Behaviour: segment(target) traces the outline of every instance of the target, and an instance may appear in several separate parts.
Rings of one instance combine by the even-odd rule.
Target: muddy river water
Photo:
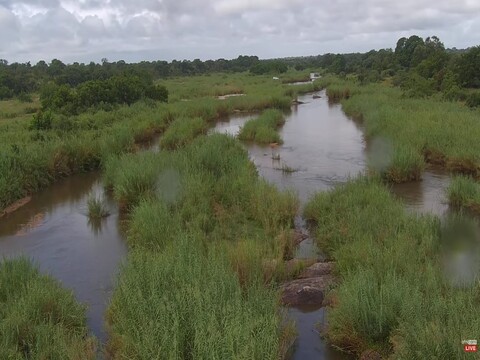
[[[87,318],[91,332],[104,342],[106,337],[104,326],[104,313],[113,289],[114,279],[127,251],[115,202],[107,197],[111,215],[99,224],[90,223],[87,216],[87,200],[91,194],[104,193],[99,173],[72,176],[33,196],[31,202],[14,212],[0,219],[0,258],[22,255],[32,258],[40,267],[42,271],[55,277],[67,288],[72,290],[78,300],[88,306]],[[364,138],[361,125],[346,117],[339,104],[329,104],[323,91],[315,98],[310,94],[299,98],[304,104],[293,107],[292,112],[280,132],[285,144],[274,149],[246,144],[251,158],[262,176],[282,189],[292,189],[297,192],[302,204],[316,191],[325,191],[365,171],[367,160]],[[421,182],[397,185],[391,191],[403,199],[408,210],[443,214],[448,208],[444,200],[444,190],[448,183],[448,175],[439,171],[427,170]],[[292,309],[288,313],[297,322],[298,336],[294,359],[347,359],[344,355],[329,347],[318,335],[317,324],[327,321],[324,309]],[[235,115],[227,122],[219,122],[214,131],[236,134],[248,117]],[[302,243],[298,250],[297,257],[309,258],[320,256],[311,238]],[[296,220],[297,227],[306,228],[303,220],[299,215]],[[288,174],[280,169],[286,166],[297,171]]]

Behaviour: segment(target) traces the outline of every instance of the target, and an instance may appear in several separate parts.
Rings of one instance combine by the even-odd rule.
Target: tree
[[[416,35],[412,35],[407,40],[404,36],[398,40],[395,50],[395,54],[399,63],[403,66],[408,68],[412,66],[412,59],[418,64],[422,60],[424,43],[423,39]],[[416,53],[414,58],[414,54],[417,47],[419,47]]]
[[[465,87],[480,88],[480,45],[472,48],[467,52],[461,55],[455,70],[458,76],[460,84]]]

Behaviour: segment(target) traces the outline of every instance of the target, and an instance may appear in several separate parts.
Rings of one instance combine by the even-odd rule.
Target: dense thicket
[[[50,82],[44,85],[40,91],[40,99],[44,110],[48,109],[69,114],[77,114],[83,110],[98,105],[126,104],[130,105],[142,98],[147,98],[164,102],[168,101],[168,90],[163,86],[154,84],[152,78],[143,78],[133,75],[116,75],[112,77],[104,80],[89,80],[73,88],[65,84],[59,85],[54,82]]]

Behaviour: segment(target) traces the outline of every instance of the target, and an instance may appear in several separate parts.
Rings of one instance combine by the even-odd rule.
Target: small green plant
[[[49,130],[52,128],[53,116],[52,112],[49,110],[45,111],[39,110],[33,117],[30,127],[31,130]]]
[[[87,202],[88,210],[88,215],[90,219],[95,220],[101,219],[106,217],[110,215],[110,213],[104,199],[94,196],[90,196]]]
[[[299,171],[299,170],[300,169],[291,167],[284,162],[283,162],[281,166],[282,167],[276,167],[275,170],[279,170],[286,174],[290,174]]]

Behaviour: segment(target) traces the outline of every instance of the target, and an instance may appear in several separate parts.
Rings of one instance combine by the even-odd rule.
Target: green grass
[[[396,359],[452,358],[459,359],[467,358],[460,344],[461,339],[475,339],[480,323],[474,309],[479,303],[480,287],[477,280],[460,286],[450,281],[444,271],[444,261],[452,258],[451,246],[458,248],[451,239],[444,241],[442,235],[449,224],[442,224],[436,217],[407,214],[401,202],[393,198],[388,189],[375,179],[360,178],[327,193],[317,193],[307,205],[304,212],[306,218],[315,223],[315,235],[319,244],[337,263],[336,270],[341,281],[339,286],[330,294],[336,305],[328,310],[329,326],[327,339],[342,348],[360,354],[367,349],[375,349],[384,355]],[[478,247],[472,246],[469,251],[478,252]]]
[[[208,128],[208,123],[202,118],[196,117],[198,118],[179,118],[174,121],[169,128],[162,137],[160,143],[162,148],[173,150],[183,147],[192,141],[198,136],[207,132]]]
[[[278,296],[274,290],[264,287],[262,283],[251,284],[246,290],[242,288],[238,279],[220,249],[212,248],[206,251],[195,236],[188,237],[180,236],[159,254],[135,253],[130,256],[128,264],[123,268],[108,315],[111,328],[111,335],[108,348],[113,358],[150,359],[161,357],[167,359],[276,359],[280,356],[281,318],[278,314]]]
[[[54,360],[71,359],[95,359],[95,340],[87,335],[85,308],[76,302],[72,293],[62,288],[59,283],[48,276],[42,275],[27,259],[22,258],[14,260],[3,260],[0,264],[0,359],[50,359]]]
[[[35,95],[36,96],[32,96],[32,102],[23,102],[18,99],[4,100],[0,101],[0,122],[5,121],[12,121],[25,119],[30,118],[31,114],[34,114],[40,107],[39,97]]]
[[[98,220],[106,217],[110,215],[110,213],[104,199],[93,196],[92,196],[87,200],[88,214],[89,218],[94,220]]]
[[[461,176],[457,176],[452,179],[450,184],[447,190],[448,198],[451,205],[459,207],[463,207],[471,210],[478,213],[480,212],[480,184],[470,177]]]
[[[253,141],[261,144],[276,143],[283,143],[277,131],[278,127],[282,126],[285,122],[284,114],[277,110],[268,110],[264,112],[257,118],[247,121],[241,128],[238,135],[238,139],[246,141]]]
[[[401,90],[384,84],[372,84],[361,87],[352,81],[343,81],[329,77],[327,84],[327,93],[334,99],[342,98],[343,109],[349,115],[362,121],[368,144],[379,140],[388,143],[393,150],[386,166],[379,170],[381,175],[388,180],[394,182],[401,182],[419,179],[426,162],[440,165],[451,171],[470,175],[474,177],[480,177],[480,144],[477,140],[480,135],[479,111],[470,109],[460,103],[443,101],[435,98],[425,99],[404,98]],[[372,169],[378,172],[374,163]],[[350,93],[349,98],[344,94]]]
[[[108,111],[93,109],[79,115],[68,117],[54,113],[51,130],[33,131],[30,126],[34,115],[24,113],[33,111],[33,107],[38,107],[38,97],[34,97],[33,103],[23,103],[18,100],[11,100],[0,102],[0,114],[8,114],[8,119],[0,115],[0,209],[5,208],[13,202],[38,191],[57,180],[75,173],[101,168],[109,157],[122,153],[135,151],[139,144],[152,140],[158,134],[163,132],[177,119],[185,119],[197,126],[194,132],[180,120],[174,125],[177,130],[172,130],[167,137],[167,146],[174,148],[183,144],[205,129],[205,122],[210,124],[235,112],[255,113],[269,109],[289,111],[292,100],[300,90],[292,91],[292,87],[273,80],[268,76],[256,76],[245,74],[215,74],[204,76],[174,78],[163,81],[169,90],[170,96],[169,104],[162,104],[151,101],[141,101],[131,106],[117,106]],[[245,96],[229,98],[225,100],[218,100],[216,96],[231,93],[243,92]],[[297,76],[298,72],[290,72],[288,76]]]
[[[93,170],[103,166],[106,159],[112,155],[136,150],[136,141],[143,141],[152,138],[166,127],[166,109],[162,107],[153,108],[141,102],[130,107],[120,108],[111,112],[97,112],[93,114],[86,113],[69,119],[59,116],[55,118],[53,130],[44,131],[35,131],[29,130],[29,122],[15,121],[11,123],[0,124],[0,208],[4,208],[14,201],[37,191],[57,180],[75,173]]]
[[[232,137],[219,134],[197,137],[193,142],[174,152],[164,150],[157,154],[130,154],[110,161],[106,173],[115,197],[128,192],[130,214],[127,233],[128,244],[133,251],[121,273],[108,313],[110,337],[107,351],[115,358],[149,359],[159,354],[166,358],[205,358],[276,359],[285,353],[292,340],[291,326],[287,326],[279,309],[277,290],[272,287],[272,282],[280,278],[280,267],[266,270],[264,263],[266,259],[280,263],[291,254],[293,239],[291,230],[299,202],[293,194],[280,192],[273,186],[260,179],[244,148]],[[141,164],[143,171],[139,177],[137,164]]]
[[[281,171],[285,174],[290,174],[299,171],[299,170],[300,169],[291,167],[284,162],[283,162],[281,166],[280,167],[276,167],[273,169]]]

